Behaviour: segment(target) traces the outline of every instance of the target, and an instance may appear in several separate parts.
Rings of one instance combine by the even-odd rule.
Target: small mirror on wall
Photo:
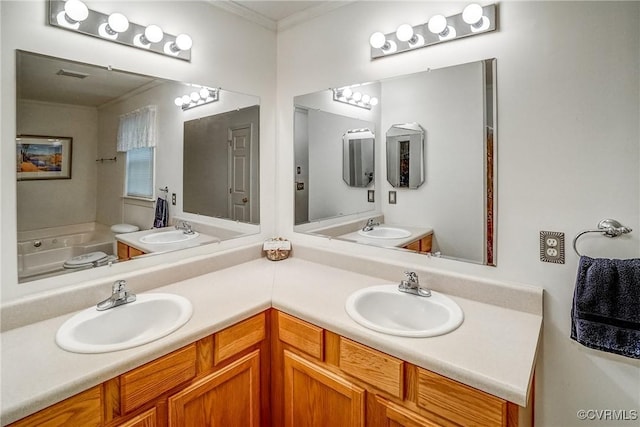
[[[425,177],[425,131],[419,124],[415,123],[400,124],[392,125],[386,133],[387,175],[388,182],[395,188],[406,188],[415,189],[424,183]]]
[[[375,135],[369,128],[348,130],[343,136],[343,178],[346,184],[352,187],[368,187],[374,180],[374,157]]]

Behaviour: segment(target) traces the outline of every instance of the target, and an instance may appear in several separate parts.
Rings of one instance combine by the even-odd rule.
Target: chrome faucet
[[[174,227],[178,230],[183,230],[183,233],[189,235],[194,234],[194,232],[192,228],[192,226],[189,222],[182,220],[180,220]]]
[[[362,229],[362,231],[368,232],[366,231],[371,231],[375,228],[373,227],[376,226],[380,225],[380,223],[374,221],[374,218],[370,218]]]
[[[102,302],[98,303],[96,307],[98,311],[102,311],[119,306],[125,304],[133,302],[136,300],[136,295],[131,293],[126,290],[126,280],[119,280],[113,283],[112,290],[112,295],[108,298]]]
[[[405,271],[405,279],[401,281],[398,287],[399,291],[416,295],[424,297],[430,297],[432,292],[428,289],[420,286],[417,274],[412,271]]]

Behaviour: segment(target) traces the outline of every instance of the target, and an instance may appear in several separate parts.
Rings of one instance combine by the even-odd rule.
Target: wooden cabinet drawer
[[[278,311],[278,332],[280,340],[320,360],[323,359],[324,344],[323,335],[323,329]]]
[[[404,387],[404,362],[398,359],[352,341],[341,337],[340,342],[340,347],[339,368],[346,373],[362,380],[375,387],[386,392],[395,397],[402,399]]]
[[[120,378],[121,409],[123,414],[139,407],[175,387],[195,377],[196,373],[196,344],[194,343],[170,354],[124,374]]]
[[[101,426],[103,422],[102,395],[102,386],[97,386],[78,394],[10,425],[12,427],[25,427],[29,426],[38,427],[79,426],[87,427],[96,426]]]
[[[153,408],[121,424],[118,424],[118,427],[155,427],[158,425],[156,412],[156,408]]]
[[[460,425],[500,426],[507,426],[507,401],[501,399],[481,391],[426,370],[418,368],[418,393],[417,402],[418,406],[443,417]]]
[[[385,426],[394,427],[440,427],[441,424],[427,419],[420,415],[402,406],[382,398],[379,396],[375,396],[376,404],[382,408],[382,412],[379,416]]]
[[[237,324],[223,330],[215,335],[214,340],[214,363],[216,364],[264,340],[266,336],[265,313],[261,313]]]

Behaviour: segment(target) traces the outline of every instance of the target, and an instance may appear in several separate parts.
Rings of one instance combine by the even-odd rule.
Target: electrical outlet
[[[564,238],[564,233],[560,232],[540,231],[540,261],[546,262],[564,264],[565,262],[565,251],[564,247],[565,243]]]
[[[175,207],[176,203],[176,193],[172,193],[172,205],[174,205]]]

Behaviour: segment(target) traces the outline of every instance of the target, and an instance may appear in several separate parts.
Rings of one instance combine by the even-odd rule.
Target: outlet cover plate
[[[565,263],[565,242],[564,233],[560,232],[544,231],[540,231],[540,260],[544,262],[563,264]]]

